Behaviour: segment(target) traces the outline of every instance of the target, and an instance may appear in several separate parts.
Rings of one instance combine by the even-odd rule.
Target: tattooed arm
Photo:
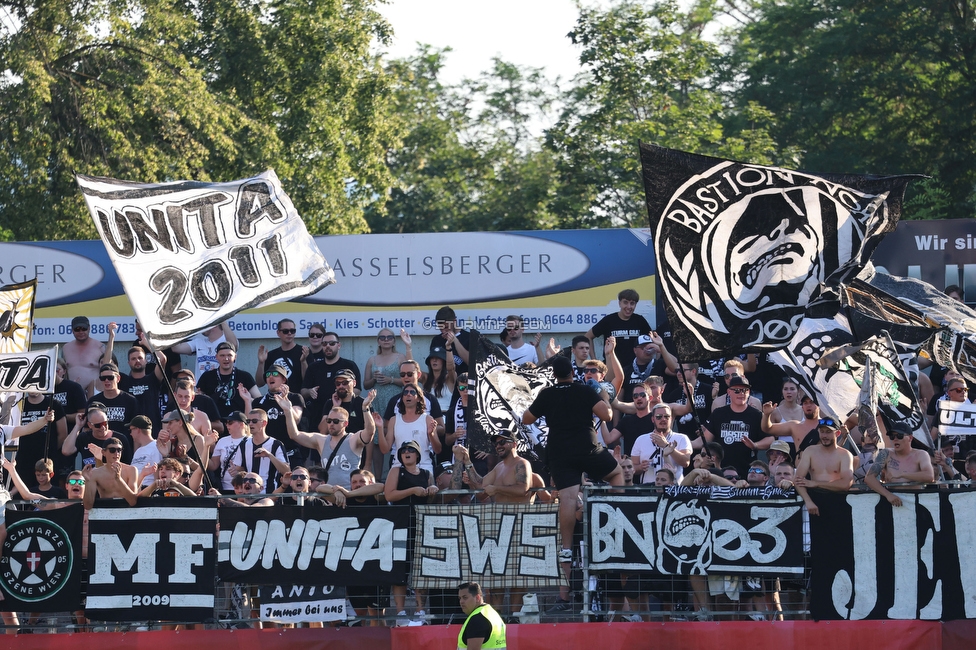
[[[526,499],[529,493],[530,481],[530,470],[529,463],[523,459],[519,459],[515,468],[515,482],[510,485],[499,486],[493,484],[494,475],[494,469],[484,480],[484,484],[485,493],[493,497],[497,495],[518,499]],[[489,482],[489,476],[493,479]]]
[[[881,473],[888,464],[890,457],[890,450],[883,448],[878,454],[874,463],[869,469],[865,477],[864,482],[873,490],[881,495],[893,506],[897,507],[902,506],[902,502],[900,498],[885,488],[881,481]]]

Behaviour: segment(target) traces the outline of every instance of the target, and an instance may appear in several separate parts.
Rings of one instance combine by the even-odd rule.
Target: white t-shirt
[[[643,476],[642,483],[654,483],[657,470],[664,468],[670,469],[674,473],[676,485],[683,479],[684,467],[677,465],[670,454],[666,456],[662,453],[662,448],[655,445],[652,439],[652,434],[648,433],[640,436],[635,441],[630,454],[635,460],[639,457],[641,461],[650,460],[650,466]],[[693,449],[690,439],[684,434],[673,432],[669,432],[666,437],[667,441],[676,443],[675,451],[689,452]]]
[[[531,362],[538,365],[538,355],[536,349],[533,345],[523,342],[523,345],[517,349],[507,345],[508,356],[513,364],[518,365]]]
[[[163,458],[162,454],[159,449],[157,443],[154,441],[134,451],[130,465],[136,468],[139,473],[148,464],[158,464]],[[151,474],[144,478],[141,485],[144,487],[150,485],[155,480],[153,474]]]
[[[432,451],[427,431],[427,414],[423,415],[414,422],[409,423],[403,420],[401,413],[397,412],[394,423],[394,443],[392,451],[392,468],[401,466],[397,456],[397,452],[403,443],[412,440],[418,443],[421,449],[421,457],[418,462],[418,466],[433,473],[433,462],[431,456]]]
[[[237,446],[245,440],[246,436],[236,439],[228,435],[218,439],[212,451],[212,457],[218,457],[220,465],[216,471],[221,477],[221,489],[226,490],[233,490],[233,473],[228,470],[221,475],[221,472],[231,453],[236,450]],[[228,467],[235,463],[231,462]]]
[[[216,355],[216,349],[218,345],[226,341],[226,336],[222,333],[215,341],[210,341],[205,334],[199,334],[187,341],[188,346],[196,353],[196,362],[197,366],[195,371],[197,380],[201,377],[204,372],[218,367]]]

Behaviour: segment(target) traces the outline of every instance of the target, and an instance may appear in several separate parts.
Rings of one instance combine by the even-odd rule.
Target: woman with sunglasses
[[[314,323],[309,326],[308,334],[309,344],[302,347],[301,362],[302,376],[303,378],[309,366],[317,361],[325,361],[325,353],[324,338],[327,331],[323,323]]]
[[[423,387],[424,392],[431,398],[436,400],[441,408],[442,412],[446,412],[450,407],[457,382],[457,376],[454,362],[453,353],[449,353],[444,348],[434,347],[426,360],[428,371],[424,380]]]
[[[407,385],[401,392],[394,417],[380,438],[380,449],[384,454],[400,448],[405,442],[412,441],[416,443],[421,454],[418,465],[433,474],[433,454],[439,453],[442,447],[436,431],[438,422],[427,412],[423,390],[414,385]],[[399,460],[393,460],[393,467],[400,466]]]
[[[399,375],[400,364],[409,358],[396,350],[395,336],[392,330],[385,328],[378,332],[376,353],[368,359],[364,370],[363,385],[364,390],[376,389],[375,403],[382,412],[393,398],[399,395],[403,382]],[[365,450],[366,457],[364,467],[371,470],[376,476],[382,476],[385,457],[379,449],[381,429],[378,428],[371,443]],[[402,328],[400,336],[406,346],[407,354],[412,355],[412,338]]]

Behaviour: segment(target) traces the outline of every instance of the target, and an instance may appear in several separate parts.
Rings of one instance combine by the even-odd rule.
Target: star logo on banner
[[[8,594],[24,602],[39,602],[52,598],[69,581],[74,561],[73,549],[66,531],[54,522],[39,518],[26,518],[8,525],[8,535],[3,545],[0,560],[0,587]]]
[[[10,555],[10,567],[13,577],[25,585],[37,585],[45,582],[55,573],[58,552],[49,540],[41,537],[32,536],[24,539],[14,546]]]

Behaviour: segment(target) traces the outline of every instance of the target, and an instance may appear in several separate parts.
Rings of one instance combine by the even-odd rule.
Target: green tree
[[[730,36],[731,71],[727,79],[736,85],[737,103],[760,102],[781,118],[771,131],[775,140],[804,149],[804,166],[812,170],[887,174],[915,172],[936,175],[950,198],[945,210],[928,211],[933,215],[973,217],[976,175],[976,7],[974,0],[933,0],[921,3],[911,0],[763,0],[741,7],[742,27]]]
[[[385,35],[385,23],[370,9],[371,1],[183,2],[179,0],[98,0],[54,2],[0,0],[0,158],[0,227],[19,239],[93,238],[96,234],[73,180],[74,172],[151,182],[179,179],[228,180],[243,177],[273,166],[313,232],[364,230],[363,209],[375,192],[383,192],[389,177],[381,155],[395,134],[385,119],[385,77],[369,50],[372,37]]]
[[[702,34],[715,18],[711,1],[702,0],[684,12],[671,0],[650,4],[637,0],[623,0],[606,9],[581,7],[580,17],[569,37],[582,48],[581,60],[584,70],[564,100],[565,107],[560,121],[548,132],[547,146],[556,154],[560,191],[551,206],[559,227],[581,228],[647,224],[637,145],[639,140],[698,153],[726,156],[754,163],[787,163],[795,160],[796,151],[780,152],[769,132],[774,116],[757,101],[736,112],[728,109],[724,95],[716,86],[717,63],[721,52]]]

